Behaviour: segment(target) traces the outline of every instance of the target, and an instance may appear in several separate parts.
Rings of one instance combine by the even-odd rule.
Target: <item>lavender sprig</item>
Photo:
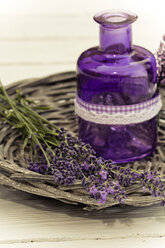
[[[60,146],[54,149],[55,156],[49,152],[53,162],[49,167],[42,153],[38,146],[38,152],[40,159],[36,162],[31,161],[29,169],[36,172],[43,174],[50,174],[54,176],[54,179],[57,184],[61,184],[68,185],[74,184],[75,180],[81,180],[83,187],[90,193],[92,197],[99,201],[101,203],[105,203],[109,196],[116,200],[120,203],[123,203],[126,197],[125,189],[129,186],[135,184],[140,184],[144,192],[148,191],[152,196],[156,197],[158,196],[162,198],[161,204],[164,205],[165,203],[165,182],[164,184],[165,175],[161,178],[159,174],[155,172],[142,172],[135,170],[131,169],[129,166],[125,167],[111,163],[113,162],[109,160],[105,160],[101,157],[97,158],[95,152],[90,145],[84,143],[80,140],[74,138],[70,135],[62,128],[58,133],[60,142],[61,142]]]
[[[20,130],[23,136],[24,142],[25,147],[28,143],[30,138],[31,146],[31,159],[35,152],[35,145],[37,144],[40,148],[44,155],[49,166],[50,164],[50,159],[48,154],[44,151],[43,145],[46,145],[51,151],[53,154],[53,150],[51,150],[51,146],[59,146],[59,141],[56,132],[60,129],[52,123],[47,120],[36,112],[37,109],[44,110],[49,108],[47,107],[41,107],[37,106],[35,102],[28,100],[21,96],[20,92],[21,91],[17,90],[16,95],[16,99],[12,99],[7,93],[1,82],[0,83],[0,114],[2,117],[2,119],[11,125]],[[28,106],[32,103],[32,107]],[[51,139],[50,137],[51,134]]]
[[[160,42],[160,44],[157,54],[158,70],[158,80],[159,84],[165,85],[165,34],[163,37],[163,41]]]

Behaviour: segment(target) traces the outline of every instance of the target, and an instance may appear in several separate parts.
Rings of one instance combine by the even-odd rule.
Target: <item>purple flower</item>
[[[84,169],[88,171],[89,169],[89,165],[85,160],[84,163],[82,165]]]
[[[106,170],[101,169],[99,173],[101,175],[102,179],[106,180],[107,178],[107,174],[108,174]]]
[[[94,195],[95,197],[98,192],[98,190],[95,185],[93,185],[89,188],[89,192],[93,195]]]
[[[148,179],[152,180],[154,177],[152,173],[151,173],[148,175]]]
[[[100,194],[100,199],[99,203],[105,203],[107,199],[107,194],[109,194],[105,191],[101,191],[99,192]]]
[[[115,191],[112,187],[108,186],[110,187],[107,187],[107,192],[111,194],[112,195],[116,194],[115,193]]]
[[[103,160],[100,156],[97,161],[97,164],[100,165],[103,161]]]
[[[122,204],[124,204],[124,199],[123,198],[119,198],[118,201]]]

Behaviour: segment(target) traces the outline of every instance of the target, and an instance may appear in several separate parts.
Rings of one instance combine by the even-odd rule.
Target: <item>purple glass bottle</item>
[[[85,102],[92,104],[114,106],[129,105],[141,103],[153,98],[157,94],[156,73],[156,61],[152,53],[141,47],[132,45],[132,38],[131,25],[137,18],[136,14],[120,11],[105,11],[95,15],[94,20],[100,24],[100,45],[89,49],[82,53],[79,58],[77,64],[77,94],[79,98]],[[118,163],[123,163],[142,158],[152,153],[156,146],[157,130],[157,116],[154,117],[141,123],[133,123],[126,125],[123,124],[111,125],[96,123],[85,119],[79,116],[79,136],[84,142],[92,145],[98,156],[102,156],[106,159],[110,159]]]

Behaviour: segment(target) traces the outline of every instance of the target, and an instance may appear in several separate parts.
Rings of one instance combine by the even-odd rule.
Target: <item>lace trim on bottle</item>
[[[85,102],[76,95],[75,102],[75,111],[78,116],[87,121],[96,123],[100,124],[119,125],[134,124],[143,122],[151,119],[156,116],[159,112],[162,106],[162,104],[161,99],[159,94],[156,95],[156,96],[149,100],[138,104],[126,105],[117,105],[113,106],[105,105],[99,105]]]

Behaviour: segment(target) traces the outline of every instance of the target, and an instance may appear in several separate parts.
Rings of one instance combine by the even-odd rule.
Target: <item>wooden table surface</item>
[[[165,248],[165,216],[164,207],[156,206],[142,208],[124,207],[115,207],[107,209],[101,212],[88,212],[82,209],[82,206],[72,206],[50,199],[39,197],[5,188],[1,185],[0,190],[0,248],[31,247],[37,248],[44,247],[64,248],[85,247],[114,247],[119,248],[132,247],[136,248],[149,247],[154,247]]]
[[[164,9],[162,7],[162,0],[153,1],[111,0],[86,0],[82,1],[74,0],[49,0],[45,1],[41,0],[0,0],[0,76],[4,85],[26,78],[36,77],[40,77],[57,72],[71,70],[75,70],[77,58],[82,51],[90,47],[98,44],[98,25],[93,22],[92,17],[94,13],[103,9],[117,8],[118,9],[128,9],[135,12],[139,15],[139,19],[133,26],[134,39],[135,43],[146,47],[155,53],[158,47],[161,37],[165,31],[164,25],[165,21]],[[155,206],[142,208],[124,207],[115,207],[107,209],[103,212],[89,212],[82,210],[82,206],[72,206],[50,199],[43,198],[21,192],[16,191],[0,186],[0,248],[43,248],[91,247],[140,248],[165,247],[165,212],[163,207]]]

